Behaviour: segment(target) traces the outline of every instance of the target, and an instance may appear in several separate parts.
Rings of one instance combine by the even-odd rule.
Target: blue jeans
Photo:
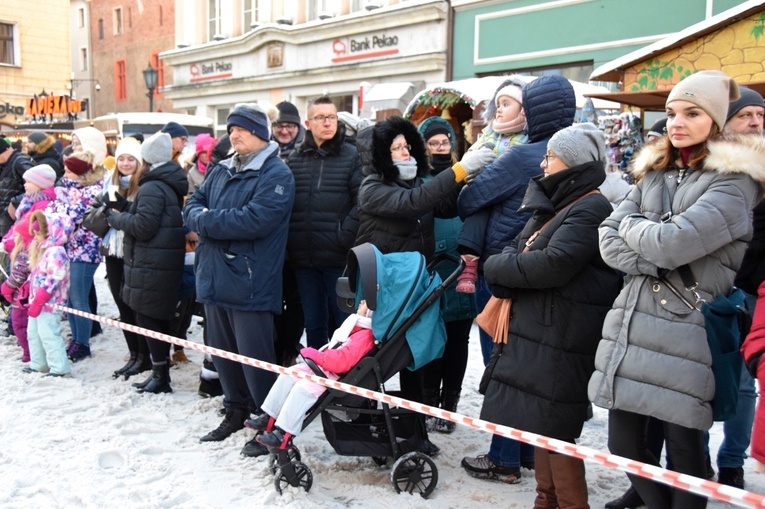
[[[70,281],[68,303],[68,307],[86,312],[91,312],[89,298],[95,272],[98,266],[98,263],[80,262],[70,262]],[[92,320],[72,314],[67,314],[73,340],[83,345],[89,346],[92,326]]]
[[[482,273],[479,273],[476,284],[475,299],[477,313],[480,313],[484,308],[492,295]],[[479,334],[480,344],[484,365],[487,365],[494,346],[491,336],[479,328]]]
[[[335,288],[337,279],[342,276],[344,268],[332,268],[316,269],[296,268],[295,273],[298,289],[303,310],[308,347],[319,348],[327,343],[329,335],[328,329],[329,315],[329,309],[332,309],[336,328],[340,326],[349,315],[341,311],[337,304]]]
[[[488,454],[488,457],[495,465],[503,467],[519,467],[522,461],[525,463],[534,461],[534,448],[532,445],[497,435],[493,435]]]

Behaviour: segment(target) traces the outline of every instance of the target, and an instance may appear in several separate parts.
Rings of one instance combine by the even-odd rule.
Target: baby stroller
[[[464,261],[447,254],[440,254],[427,267],[424,256],[416,252],[381,254],[377,248],[368,243],[353,248],[349,254],[347,277],[339,278],[337,285],[338,303],[349,312],[355,311],[355,302],[365,299],[370,310],[374,310],[372,326],[376,346],[338,381],[386,394],[384,383],[404,368],[417,369],[442,355],[446,339],[444,324],[440,314],[440,298],[447,287],[454,283],[464,267]],[[320,415],[326,439],[339,455],[370,457],[381,466],[393,461],[390,478],[396,492],[418,493],[425,499],[434,491],[438,480],[438,470],[433,460],[419,450],[426,435],[423,419],[415,412],[329,388],[319,399],[304,418],[303,429]],[[313,476],[308,466],[301,461],[300,452],[291,442],[278,448],[270,448],[269,468],[275,476],[274,485],[280,495],[287,486],[301,487],[307,491],[312,487]],[[433,267],[445,259],[457,264],[457,269],[443,281]],[[313,361],[306,359],[306,363],[318,376],[327,377]]]

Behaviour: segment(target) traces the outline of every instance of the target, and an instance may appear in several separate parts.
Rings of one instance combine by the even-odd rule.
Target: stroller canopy
[[[352,249],[349,255],[348,270],[350,287],[356,289],[357,302],[363,298],[374,312],[372,319],[372,328],[375,339],[381,342],[389,341],[405,325],[407,320],[419,310],[423,313],[404,332],[414,360],[408,367],[412,371],[442,356],[446,340],[446,334],[440,308],[440,300],[420,310],[428,296],[443,283],[436,271],[429,272],[424,256],[417,252],[405,252],[382,254],[373,244],[365,243]]]

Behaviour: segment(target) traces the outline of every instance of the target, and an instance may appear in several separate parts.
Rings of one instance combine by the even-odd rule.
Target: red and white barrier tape
[[[600,464],[604,466],[651,479],[670,486],[741,507],[752,508],[765,508],[765,496],[707,480],[679,473],[582,446],[523,431],[393,396],[305,373],[284,367],[164,334],[78,310],[56,305],[55,309],[81,316],[142,335],[273,372],[283,374],[310,381],[326,387],[357,395],[385,403],[393,407],[399,407],[451,421],[468,427],[517,440],[560,453]]]

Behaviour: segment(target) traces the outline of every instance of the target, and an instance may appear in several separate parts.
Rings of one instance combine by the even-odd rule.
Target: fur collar
[[[392,182],[398,179],[399,171],[392,160],[390,148],[394,139],[399,135],[404,135],[406,141],[411,147],[410,156],[416,160],[418,168],[417,176],[423,178],[430,173],[427,154],[424,141],[416,126],[410,121],[398,116],[393,116],[374,125],[372,135],[372,156],[373,172],[382,176],[386,182]]]
[[[726,135],[708,143],[709,153],[700,170],[709,171],[716,171],[722,173],[743,173],[748,175],[765,190],[765,141],[762,137],[750,135]],[[657,143],[644,146],[634,158],[630,171],[638,180],[652,170],[652,165],[660,159],[666,149],[667,139]]]

